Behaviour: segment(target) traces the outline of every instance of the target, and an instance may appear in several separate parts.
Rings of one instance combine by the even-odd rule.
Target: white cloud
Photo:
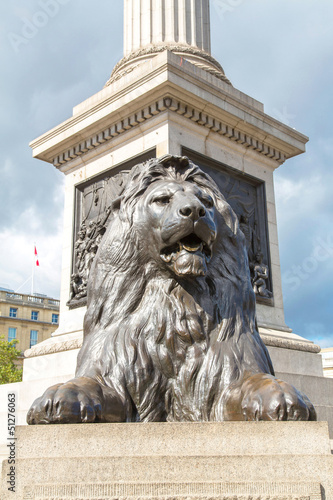
[[[327,331],[326,326],[322,323],[310,323],[305,326],[304,335],[307,338],[311,339],[315,344],[320,345],[321,348],[326,348],[333,347],[333,332]]]
[[[324,337],[317,337],[319,338],[313,337],[312,339],[315,344],[319,345],[322,349],[327,348],[332,348],[333,346],[333,334],[328,335],[330,336]]]
[[[4,256],[0,264],[0,282],[15,290],[19,288],[21,292],[27,293],[31,293],[31,279],[33,269],[34,271],[34,292],[44,293],[55,298],[59,298],[62,248],[62,233],[63,221],[61,212],[57,217],[56,230],[54,234],[48,234],[42,226],[36,208],[32,207],[23,212],[18,222],[18,227],[25,227],[25,231],[17,232],[11,228],[7,228],[0,232],[0,241],[2,241],[2,253]],[[40,267],[35,266],[34,249],[35,243],[37,248]]]
[[[320,196],[325,185],[321,176],[321,175],[316,174],[312,176],[300,179],[298,181],[286,177],[280,176],[275,179],[275,187],[276,201],[280,208],[284,207],[288,209],[290,219],[290,212],[291,206],[296,210],[300,209],[303,213],[304,204],[306,203],[307,208],[311,210],[320,200]],[[297,216],[297,212],[292,214]]]
[[[1,176],[10,176],[13,171],[13,164],[10,158],[7,157],[2,165],[0,165]]]

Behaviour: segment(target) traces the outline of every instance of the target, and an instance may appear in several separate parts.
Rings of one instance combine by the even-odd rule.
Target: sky
[[[223,66],[226,74],[236,88],[264,103],[266,113],[310,137],[306,154],[290,159],[275,172],[275,189],[286,324],[296,333],[313,341],[323,347],[333,347],[333,225],[333,164],[333,1],[326,0],[210,0],[212,54]],[[0,81],[0,243],[0,286],[27,293],[31,291],[31,275],[34,268],[34,291],[58,298],[60,289],[64,192],[64,176],[50,164],[32,158],[29,142],[71,116],[73,107],[102,89],[114,66],[122,58],[123,0],[12,0],[0,3],[0,61],[2,74]],[[34,267],[34,248],[36,243],[40,267]]]

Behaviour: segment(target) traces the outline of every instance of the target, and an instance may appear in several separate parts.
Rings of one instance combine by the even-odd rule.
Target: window
[[[58,324],[59,320],[59,314],[52,314],[52,324]]]
[[[30,333],[30,348],[35,345],[37,344],[38,340],[38,331],[34,330],[31,330]]]
[[[10,307],[10,311],[9,316],[12,318],[17,318],[17,313],[18,309],[16,308],[14,308]]]
[[[15,339],[16,339],[16,337],[17,329],[15,328],[9,327],[8,332],[8,341],[10,342]]]
[[[36,321],[38,321],[38,311],[31,311],[31,320]]]

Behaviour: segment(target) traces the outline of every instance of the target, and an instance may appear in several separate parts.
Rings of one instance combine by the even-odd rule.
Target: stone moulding
[[[24,352],[25,358],[30,358],[72,350],[81,348],[82,344],[82,338],[76,338],[78,339],[65,340],[45,345],[39,344]],[[318,345],[300,342],[287,339],[280,339],[276,337],[261,334],[261,337],[266,346],[283,348],[293,350],[315,353],[319,353],[321,349]]]
[[[137,112],[115,123],[106,129],[81,142],[57,156],[53,160],[53,165],[58,168],[109,141],[130,129],[134,128],[149,119],[167,110],[178,114],[190,120],[247,148],[255,151],[275,161],[279,164],[283,164],[286,158],[282,152],[258,140],[254,137],[226,124],[212,116],[182,102],[170,96],[166,96]]]
[[[183,45],[164,44],[160,45],[153,45],[142,48],[130,54],[119,61],[114,68],[109,79],[105,85],[105,88],[135,69],[139,64],[145,60],[145,57],[153,57],[158,54],[167,50],[181,56],[192,56],[196,59],[191,59],[191,63],[212,74],[221,80],[231,85],[230,80],[225,75],[225,73],[221,65],[209,54],[204,51],[194,47]]]
[[[314,344],[296,341],[289,339],[281,339],[262,334],[260,335],[266,346],[283,348],[286,349],[295,350],[314,353],[319,353],[321,350],[320,346]]]
[[[51,344],[43,345],[42,344],[38,345],[38,344],[32,348],[26,350],[24,354],[25,358],[31,358],[45,355],[50,354],[58,353],[71,350],[80,348],[82,345],[82,338],[76,338],[78,339],[67,340],[56,342]]]
[[[68,498],[85,499],[105,499],[116,500],[120,499],[173,500],[181,499],[198,500],[210,499],[218,500],[321,500],[321,488],[319,483],[306,483],[302,482],[294,483],[270,482],[272,483],[250,482],[227,483],[219,482],[159,483],[129,483],[87,484],[50,485],[38,485],[24,488],[24,499]]]

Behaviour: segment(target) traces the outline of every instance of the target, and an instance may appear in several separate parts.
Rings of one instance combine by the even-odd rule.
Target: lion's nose
[[[193,220],[197,220],[201,217],[205,217],[206,211],[203,205],[198,201],[199,202],[191,202],[187,203],[182,207],[179,209],[179,213],[184,217],[188,218],[192,218]]]

